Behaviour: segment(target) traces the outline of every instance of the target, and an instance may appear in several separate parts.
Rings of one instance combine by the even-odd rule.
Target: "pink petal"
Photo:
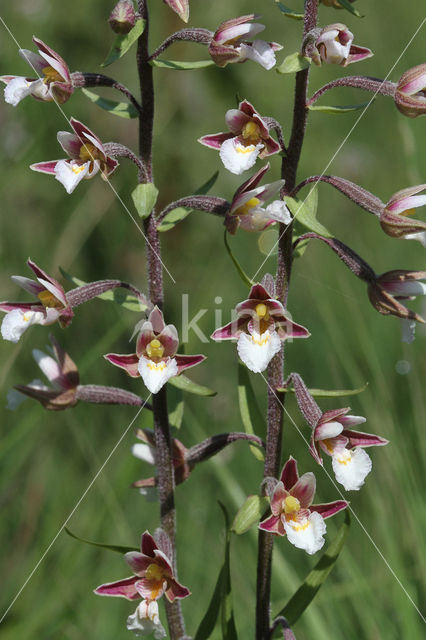
[[[317,463],[322,465],[323,463],[322,459],[317,442],[315,442],[315,431],[317,430],[313,429],[311,437],[309,447],[309,451],[310,453]]]
[[[165,595],[169,602],[173,602],[176,599],[181,599],[191,595],[191,593],[188,588],[178,583],[175,579],[171,579],[169,583],[169,588],[166,590]]]
[[[55,174],[56,164],[61,161],[59,160],[55,160],[53,161],[49,161],[37,163],[30,165],[30,169],[31,169],[38,172],[49,174]]]
[[[240,135],[245,124],[250,121],[250,117],[244,113],[239,109],[231,109],[226,112],[225,117],[226,123],[232,134],[236,136]]]
[[[141,549],[142,553],[153,558],[155,557],[155,552],[158,548],[156,543],[152,535],[147,531],[145,531],[142,536],[141,541]]]
[[[250,178],[239,187],[235,193],[231,205],[231,211],[235,210],[239,206],[240,202],[240,196],[241,196],[248,191],[256,187],[270,167],[270,163],[268,163],[258,171]]]
[[[68,66],[59,54],[49,47],[41,40],[33,36],[33,41],[39,49],[40,53],[45,54],[50,58],[52,58],[56,61],[55,65],[51,64],[52,67],[55,68],[66,81],[71,82],[71,80]]]
[[[346,414],[350,409],[348,406],[347,408],[343,408],[339,409],[331,410],[324,412],[320,420],[319,419],[319,424],[324,424],[322,423],[334,421],[338,418]]]
[[[299,478],[298,473],[297,466],[297,462],[291,455],[283,468],[280,479],[288,492],[297,482]]]
[[[351,447],[362,446],[360,447],[376,446],[380,446],[388,444],[390,442],[386,439],[381,437],[374,434],[365,433],[348,429],[344,429],[342,435],[346,436],[349,440]]]
[[[148,320],[152,325],[154,332],[158,334],[162,332],[166,325],[165,324],[163,314],[159,308],[155,306],[150,313]]]
[[[155,600],[161,597],[164,593],[168,582],[164,581],[161,589],[158,589],[155,583],[153,585],[153,581],[145,578],[139,578],[135,585],[140,597],[149,600]]]
[[[345,427],[349,427],[354,426],[365,423],[366,422],[366,418],[362,416],[345,415],[339,418],[339,422]]]
[[[139,373],[138,368],[139,357],[135,354],[127,354],[123,355],[111,353],[104,356],[108,361],[117,366],[123,369],[132,377],[140,377]]]
[[[259,529],[272,533],[279,535],[285,535],[285,531],[280,516],[271,515],[270,517],[259,523]]]
[[[220,149],[224,141],[234,137],[234,133],[218,133],[214,134],[210,134],[202,137],[197,140],[205,146],[215,149]]]
[[[265,289],[263,285],[258,283],[253,286],[250,290],[249,295],[249,300],[268,300],[272,297],[271,296],[267,290]],[[280,302],[280,306],[282,306]]]
[[[351,45],[349,55],[345,65],[353,63],[373,56],[373,52],[369,48],[362,47],[355,45]]]
[[[302,326],[291,321],[286,319],[284,323],[280,321],[275,323],[275,329],[282,340],[290,337],[299,338],[309,338],[311,334],[310,334],[309,330]]]
[[[349,503],[343,500],[339,500],[333,502],[315,505],[311,505],[309,508],[311,512],[316,512],[320,514],[324,519],[334,515],[340,511],[348,507]]]
[[[99,595],[124,597],[129,600],[139,599],[140,595],[135,587],[135,582],[139,579],[135,576],[99,586],[94,592]]]
[[[91,142],[104,154],[103,146],[101,140],[87,127],[82,123],[74,118],[70,118],[70,123],[75,133],[83,143],[87,141]]]
[[[260,156],[263,158],[280,152],[281,150],[279,143],[270,136],[268,138],[264,139],[264,142],[266,146],[266,152],[265,150],[261,151]]]
[[[19,309],[23,311],[29,311],[31,310],[40,312],[45,312],[45,309],[41,303],[14,302],[5,302],[0,302],[0,310],[7,312],[11,311],[15,309]]]
[[[25,277],[17,276],[11,276],[11,279],[22,288],[31,293],[37,296],[43,289],[43,286],[31,279]]]
[[[175,355],[179,342],[178,334],[175,325],[167,325],[157,336],[161,343],[165,349],[164,353],[164,357],[172,357]]]
[[[19,49],[19,55],[30,65],[32,69],[36,71],[38,74],[43,75],[43,69],[47,66],[44,58],[30,50],[24,49]]]
[[[206,356],[200,354],[198,355],[182,355],[176,354],[175,359],[177,363],[179,373],[188,368],[190,368],[200,363],[206,359]]]
[[[299,500],[300,504],[302,508],[308,508],[311,504],[314,497],[315,492],[316,488],[316,480],[314,475],[312,472],[308,472],[303,474],[296,483],[291,489],[291,495]]]
[[[240,102],[238,109],[245,114],[250,118],[251,118],[255,115],[259,115],[255,108],[253,106],[249,101],[245,100],[244,100]]]
[[[153,564],[153,558],[136,551],[133,551],[125,553],[125,559],[136,576],[141,576],[145,572],[149,565]]]
[[[210,337],[214,340],[224,340],[237,339],[241,332],[242,328],[246,322],[246,318],[237,318],[237,319],[220,328],[216,329]]]
[[[271,503],[271,511],[274,516],[280,516],[283,510],[282,504],[286,497],[288,497],[289,493],[285,488],[283,482],[279,481],[275,487],[270,501]]]
[[[323,440],[336,437],[342,433],[343,427],[341,423],[336,421],[328,421],[323,423],[318,424],[314,430],[314,435],[315,441]]]
[[[73,159],[80,159],[80,151],[83,143],[79,137],[73,133],[65,131],[59,131],[57,134],[57,139],[59,143],[65,152]]]

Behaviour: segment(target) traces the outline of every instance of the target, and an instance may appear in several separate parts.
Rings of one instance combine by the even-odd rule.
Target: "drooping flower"
[[[412,118],[426,114],[426,63],[418,65],[404,73],[397,84],[395,95],[395,105],[402,114]]]
[[[410,217],[415,214],[415,209],[426,204],[426,194],[420,195],[415,195],[426,189],[426,183],[404,189],[394,194],[384,208],[380,216],[380,223],[383,230],[389,235],[393,237],[404,237],[407,239],[415,239],[419,241],[426,247],[426,223]]]
[[[344,24],[336,23],[327,26],[323,28],[318,38],[316,39],[314,52],[311,56],[314,63],[320,66],[322,62],[329,64],[336,64],[344,67],[374,55],[370,49],[352,44],[354,36]]]
[[[324,504],[312,505],[316,487],[316,479],[312,472],[305,473],[299,478],[296,460],[290,456],[281,473],[280,480],[276,485],[271,496],[271,515],[259,524],[259,528],[273,534],[283,536],[287,534],[289,541],[295,546],[304,550],[311,555],[321,549],[325,542],[323,537],[326,532],[326,525],[324,519],[334,515],[349,505],[346,501],[340,500]]]
[[[58,321],[63,328],[69,325],[74,315],[63,288],[58,281],[47,274],[30,259],[26,262],[36,275],[37,281],[22,276],[12,276],[13,280],[24,289],[37,297],[37,301],[31,302],[0,302],[0,310],[6,312],[1,327],[1,334],[4,339],[16,343],[27,329],[34,324],[49,325]]]
[[[142,326],[136,342],[136,353],[123,355],[111,353],[104,357],[113,364],[124,369],[130,376],[135,377],[141,376],[145,384],[151,393],[157,393],[169,379],[178,375],[186,369],[201,363],[205,359],[205,355],[180,355],[176,353],[179,342],[177,331],[174,325],[165,325],[163,314],[157,306],[150,313],[148,320]]]
[[[32,78],[6,75],[0,77],[0,81],[6,84],[4,94],[6,102],[15,106],[25,97],[29,95],[40,101],[55,101],[62,104],[68,100],[73,92],[73,86],[69,68],[61,56],[50,48],[38,38],[33,37],[33,41],[38,48],[38,54],[26,49],[20,49],[19,53],[40,77]]]
[[[124,554],[125,560],[135,574],[128,578],[113,582],[104,584],[95,589],[95,593],[99,595],[123,597],[129,600],[135,600],[142,598],[149,602],[157,600],[164,595],[169,602],[189,596],[190,592],[188,588],[180,584],[175,578],[171,561],[163,549],[159,548],[156,542],[149,532],[145,531],[141,540],[141,552],[131,551]]]
[[[156,640],[166,637],[166,632],[160,621],[159,614],[158,604],[156,600],[142,600],[133,614],[128,617],[127,622],[127,629],[134,632],[138,636],[149,635],[153,634]]]
[[[216,31],[209,46],[209,52],[216,65],[223,67],[230,63],[237,63],[244,62],[249,59],[255,61],[268,70],[272,68],[276,63],[275,52],[281,50],[282,46],[277,43],[271,43],[261,40],[255,40],[252,42],[248,42],[244,39],[255,36],[265,29],[264,25],[251,22],[260,16],[254,14],[250,14],[223,22]]]
[[[172,10],[176,12],[179,17],[185,22],[188,22],[189,16],[189,0],[163,0]]]
[[[284,180],[279,180],[272,183],[261,186],[257,186],[270,167],[269,162],[238,188],[233,197],[230,208],[226,215],[224,223],[227,229],[231,234],[235,234],[239,226],[246,231],[255,232],[262,231],[271,225],[277,222],[285,224],[290,224],[292,220],[291,215],[285,203],[280,200],[275,200],[266,207],[262,206],[284,185]]]
[[[145,429],[138,429],[137,434],[137,438],[143,442],[132,445],[132,454],[136,457],[152,465],[156,464],[155,453],[155,442],[153,430]],[[176,485],[181,483],[188,478],[191,472],[191,468],[186,459],[187,448],[178,440],[173,437],[172,444],[172,459],[174,468],[175,480]],[[138,488],[140,493],[148,498],[148,500],[153,499],[156,494],[157,477],[151,477],[143,479],[134,482],[132,486]]]
[[[426,271],[393,270],[376,277],[374,281],[369,284],[368,291],[369,298],[376,310],[385,315],[394,315],[403,319],[412,320],[422,323],[426,322],[420,315],[401,304],[400,300],[411,300],[420,295],[426,295],[426,284],[421,281],[426,281]]]
[[[268,126],[265,121],[248,101],[244,100],[239,105],[238,109],[231,109],[227,111],[225,117],[226,123],[230,131],[205,135],[198,140],[201,144],[214,149],[219,149],[220,156],[224,165],[230,172],[239,175],[254,165],[257,158],[263,158],[280,152],[280,145],[270,136]]]
[[[107,153],[100,139],[87,127],[76,119],[71,118],[70,123],[74,133],[62,131],[57,133],[57,138],[64,151],[69,155],[69,159],[65,159],[42,162],[31,165],[31,170],[52,175],[63,185],[70,195],[83,178],[90,179],[100,172],[102,177],[106,179],[114,172],[118,165],[118,161]]]
[[[8,408],[14,409],[27,397],[37,399],[47,410],[63,410],[73,406],[77,403],[77,388],[79,384],[79,375],[77,367],[71,358],[62,348],[52,335],[48,336],[52,344],[53,357],[37,349],[32,350],[34,359],[42,372],[51,384],[50,388],[38,379],[27,385],[17,385],[8,393]]]
[[[332,457],[332,465],[337,481],[344,486],[345,490],[359,490],[372,467],[371,459],[363,449],[372,446],[382,446],[388,444],[388,440],[373,434],[355,431],[351,427],[364,423],[366,419],[360,416],[346,415],[350,408],[344,408],[324,412],[313,430],[310,443],[310,453],[319,464],[323,464],[321,450]]]
[[[289,338],[306,338],[311,335],[306,328],[293,322],[289,317],[281,302],[273,298],[262,284],[256,284],[251,289],[248,298],[236,306],[236,318],[228,324],[218,329],[212,334],[211,338],[216,341],[229,340],[237,340],[237,349],[239,357],[250,370],[256,373],[264,371],[272,359],[281,348],[281,342]]]

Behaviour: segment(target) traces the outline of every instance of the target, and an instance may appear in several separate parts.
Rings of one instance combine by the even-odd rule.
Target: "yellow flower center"
[[[253,335],[251,337],[252,342],[257,345],[260,346],[264,346],[268,343],[271,338],[270,334],[264,334],[257,338]]]
[[[149,358],[152,359],[159,359],[163,357],[164,351],[164,347],[158,339],[153,339],[146,347],[146,352]]]
[[[415,215],[416,211],[415,212],[415,208],[410,208],[412,209],[408,209],[400,213],[400,215],[405,216]]]
[[[260,128],[254,121],[250,120],[250,121],[246,123],[243,127],[241,135],[246,143],[249,144],[255,145],[259,142],[261,138],[260,133]]]
[[[151,583],[150,586],[151,592],[150,596],[150,600],[154,600],[160,596],[163,588],[163,584],[166,579],[162,568],[157,565],[153,563],[148,566],[145,573],[145,578]]]
[[[260,303],[256,305],[255,310],[258,317],[262,319],[267,320],[269,319],[269,314],[268,309],[266,305],[262,303]]]
[[[37,296],[45,308],[55,308],[59,309],[64,307],[61,301],[56,298],[50,291],[46,290],[40,292]]]
[[[99,151],[94,145],[89,143],[84,143],[80,149],[79,155],[80,159],[84,162],[92,161],[95,159],[99,158]]]
[[[257,207],[260,203],[261,202],[258,198],[254,197],[253,197],[235,211],[235,215],[241,216],[249,214],[253,208]]]
[[[42,69],[44,75],[43,79],[44,83],[48,84],[54,82],[64,82],[65,79],[52,67],[51,66],[47,66]]]
[[[293,496],[289,495],[290,496],[287,496],[283,502],[284,511],[286,515],[286,516],[290,516],[290,517],[297,513],[300,509],[301,508],[299,500]]]

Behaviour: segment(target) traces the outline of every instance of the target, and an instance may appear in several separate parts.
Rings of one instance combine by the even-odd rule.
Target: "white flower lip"
[[[20,309],[14,309],[8,312],[3,319],[1,327],[1,332],[3,339],[16,343],[17,343],[25,331],[33,324],[44,324],[45,316],[43,312],[33,311],[23,311]]]
[[[265,370],[271,360],[281,348],[281,341],[278,335],[274,330],[270,333],[267,329],[262,335],[254,331],[253,334],[242,333],[238,340],[237,346],[238,354],[241,359],[248,368],[255,373],[259,373]]]
[[[312,512],[308,517],[301,520],[286,520],[284,526],[289,542],[298,548],[305,550],[310,556],[322,548],[325,542],[323,537],[326,532],[326,525],[322,516],[316,512]]]
[[[371,460],[367,453],[362,449],[358,447],[352,450],[349,450],[345,448],[337,450],[332,454],[332,465],[337,481],[344,486],[345,490],[359,490],[364,483],[366,477],[371,470],[372,466]]]
[[[142,378],[144,383],[150,392],[154,394],[158,392],[170,378],[178,375],[178,366],[175,358],[169,359],[168,361],[164,360],[157,362],[150,360],[143,356],[139,359],[138,370]]]
[[[261,143],[253,145],[244,146],[236,137],[227,140],[222,144],[219,153],[221,159],[226,169],[227,169],[232,173],[238,175],[253,167],[260,152],[265,146]]]

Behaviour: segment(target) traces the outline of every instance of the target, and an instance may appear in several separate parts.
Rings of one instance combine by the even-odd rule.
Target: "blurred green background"
[[[362,396],[320,402],[324,409],[350,404],[353,413],[368,416],[367,429],[391,440],[387,448],[370,450],[374,468],[361,491],[348,494],[355,514],[347,543],[330,578],[294,629],[298,640],[423,639],[421,620],[410,599],[420,608],[425,595],[422,580],[425,515],[423,496],[425,332],[420,326],[414,344],[402,344],[398,319],[382,317],[369,305],[364,285],[353,277],[323,245],[313,243],[295,266],[289,308],[295,320],[310,328],[312,339],[288,346],[288,371],[299,371],[311,387],[348,388],[370,383]],[[59,275],[58,266],[85,280],[120,278],[146,289],[143,239],[109,186],[99,179],[82,183],[71,197],[56,180],[29,171],[30,163],[61,157],[55,132],[68,128],[64,115],[80,118],[105,141],[115,140],[136,148],[138,123],[117,118],[98,109],[77,92],[62,109],[26,98],[16,109],[0,102],[1,141],[0,298],[15,299],[20,295],[9,277],[13,274],[30,275],[24,263],[29,255],[51,274]],[[1,342],[1,575],[1,612],[7,608],[135,415],[135,409],[81,405],[63,413],[48,413],[36,402],[27,401],[15,414],[5,409],[7,390],[14,384],[28,382],[39,375],[30,350],[46,346],[48,330],[35,326],[17,345]],[[251,101],[261,113],[280,119],[288,139],[294,80],[250,63],[189,72],[156,69],[155,174],[161,205],[193,192],[219,167],[221,173],[212,193],[229,199],[244,178],[226,173],[216,154],[196,143],[199,136],[224,129],[224,111],[235,106],[235,94]],[[120,556],[78,543],[61,533],[6,617],[0,629],[3,638],[129,639],[124,623],[134,606],[121,599],[105,601],[91,594],[95,586],[130,574]],[[321,173],[340,147],[327,172],[354,180],[386,201],[397,190],[424,181],[424,121],[402,118],[390,100],[379,96],[352,131],[360,112],[337,116],[312,112],[298,178]],[[249,493],[257,493],[263,470],[244,444],[238,443],[201,467],[177,491],[179,576],[194,594],[183,603],[189,633],[193,635],[206,609],[222,562],[224,536],[218,498],[234,513]],[[98,71],[113,38],[106,21],[114,1],[17,0],[2,7],[0,74],[28,74],[28,68],[18,55],[18,47],[31,48],[34,33],[65,57],[72,70]],[[196,212],[163,237],[163,259],[177,283],[165,276],[167,320],[181,326],[181,295],[188,292],[190,315],[208,309],[198,325],[208,335],[213,330],[215,309],[221,309],[225,323],[234,304],[247,294],[224,249],[220,221]],[[70,520],[68,527],[84,538],[124,545],[137,544],[141,531],[158,526],[158,508],[128,487],[133,480],[151,475],[151,469],[130,455],[136,426],[150,426],[150,415],[145,415],[132,427]],[[345,22],[355,34],[355,43],[373,48],[375,57],[347,69],[325,66],[311,70],[311,93],[333,77],[361,73],[383,78],[396,63],[389,79],[396,81],[405,70],[424,61],[424,28],[400,58],[400,54],[425,16],[422,1],[356,2],[365,19],[321,6],[320,23]],[[83,383],[114,384],[144,394],[139,380],[130,380],[101,358],[106,351],[128,352],[131,330],[139,317],[111,303],[94,301],[79,310],[69,330],[52,329],[78,365]],[[201,344],[192,332],[187,353],[205,352],[210,359],[190,377],[219,391],[215,398],[187,397],[184,420],[179,437],[187,446],[218,432],[242,429],[236,394],[237,369],[236,350],[231,344]],[[376,220],[326,185],[319,185],[320,221],[370,262],[378,273],[396,268],[425,269],[422,245],[385,237]],[[266,38],[285,45],[277,60],[298,49],[302,24],[283,17],[272,0],[191,1],[190,25],[214,29],[223,20],[252,12],[262,13]],[[256,531],[232,540],[232,577],[239,638],[253,637],[256,552]],[[278,612],[317,561],[279,538],[274,551],[273,612]],[[289,420],[285,423],[283,457],[296,456],[301,472],[315,470],[318,484],[317,501],[330,501],[339,497],[326,475],[309,457],[305,443]],[[161,0],[152,0],[152,45],[156,45],[183,24]],[[263,262],[255,235],[240,232],[231,242],[246,271],[253,275]],[[124,160],[111,182],[132,213],[130,193],[136,182],[135,168]],[[138,92],[132,52],[105,71]],[[325,94],[322,104],[349,104],[368,100],[368,96],[350,88]],[[179,43],[167,52],[170,59],[199,59],[208,57],[202,46]],[[291,397],[286,408],[306,437],[310,434]],[[265,405],[266,387],[260,376],[251,376],[260,405]],[[327,521],[329,540],[337,530],[343,515]],[[279,158],[272,158],[269,181],[279,178]],[[269,258],[258,277],[275,269],[274,258]],[[303,7],[301,0],[287,0],[294,9]]]

